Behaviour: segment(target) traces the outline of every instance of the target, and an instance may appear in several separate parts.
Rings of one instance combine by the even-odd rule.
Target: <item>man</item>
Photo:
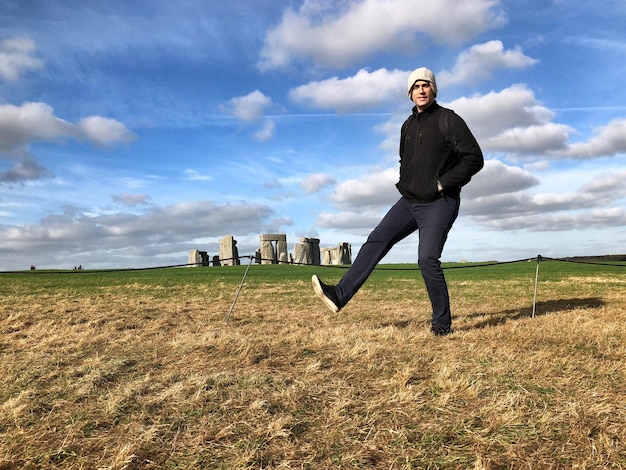
[[[394,245],[417,230],[419,234],[418,263],[432,306],[431,332],[439,337],[451,333],[451,314],[448,290],[440,259],[448,233],[458,215],[461,189],[483,166],[483,155],[478,143],[462,118],[436,103],[437,87],[435,76],[429,69],[422,67],[413,71],[408,78],[408,95],[415,105],[411,114],[402,126],[400,145],[400,174],[397,186],[401,197],[372,232],[360,250],[353,264],[336,286],[323,283],[318,276],[313,274],[312,281],[315,292],[334,313],[339,312],[359,290],[375,267]]]

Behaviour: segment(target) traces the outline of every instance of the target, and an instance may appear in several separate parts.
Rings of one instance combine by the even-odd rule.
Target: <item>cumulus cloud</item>
[[[38,141],[52,141],[69,137],[89,140],[94,143],[102,145],[132,141],[134,134],[118,121],[97,116],[88,117],[83,119],[76,125],[55,116],[53,108],[45,103],[25,103],[21,106],[9,105],[0,105],[0,151],[9,152]]]
[[[626,119],[617,119],[604,126],[600,127],[596,129],[595,134],[588,142],[579,142],[570,144],[567,148],[552,153],[552,155],[563,158],[584,159],[612,156],[622,153],[626,153]]]
[[[319,0],[314,2],[305,2],[298,11],[287,9],[278,25],[267,32],[258,65],[261,70],[285,67],[296,61],[310,59],[317,65],[327,67],[343,67],[374,53],[403,50],[412,51],[414,39],[419,35],[430,37],[435,42],[445,44],[459,44],[482,32],[502,24],[504,17],[497,9],[497,3],[491,0],[477,0],[470,2],[459,2],[452,0],[394,0],[380,1],[376,0],[350,1]]]
[[[539,178],[527,171],[518,167],[508,165],[498,160],[486,160],[483,169],[473,177],[472,181],[463,190],[463,194],[464,198],[476,198],[501,194],[512,193],[525,190],[537,185],[540,183]]]
[[[498,135],[511,129],[546,125],[554,118],[555,113],[537,101],[532,90],[522,84],[516,84],[499,91],[495,91],[482,95],[474,95],[457,99],[444,105],[451,108],[465,119],[482,146],[489,145],[488,139]],[[498,151],[497,146],[493,150]],[[492,149],[488,146],[487,151]]]
[[[605,173],[598,175],[591,181],[581,187],[581,191],[586,194],[591,194],[606,201],[612,201],[626,196],[626,170],[613,173]]]
[[[74,124],[55,116],[53,108],[45,103],[35,102],[30,102],[17,106],[9,104],[0,105],[0,158],[20,159],[20,162],[10,170],[0,175],[0,182],[34,179],[45,176],[50,176],[50,173],[33,159],[29,152],[30,145],[37,142],[52,142],[70,138],[78,140],[87,140],[96,145],[110,145],[120,143],[130,143],[136,136],[121,123],[115,120],[98,116],[91,116],[80,120],[78,124]]]
[[[390,100],[396,100],[402,95],[402,91],[406,86],[406,80],[408,72],[397,70],[389,71],[383,68],[372,72],[366,69],[359,70],[355,75],[342,79],[335,77],[297,87],[289,92],[289,98],[293,101],[306,106],[323,109],[332,109],[342,112],[374,107],[378,105],[386,103]]]
[[[323,228],[328,228],[338,230],[345,230],[352,233],[359,234],[364,234],[373,229],[381,220],[381,211],[370,210],[354,211],[347,211],[336,213],[321,213],[316,219],[316,226]]]
[[[396,167],[367,174],[357,179],[351,179],[343,182],[338,185],[330,196],[331,201],[342,209],[365,208],[373,206],[383,206],[394,202],[398,199],[399,195],[395,186],[398,180],[399,171]]]
[[[222,106],[224,110],[238,119],[244,121],[253,121],[259,119],[264,115],[265,111],[272,103],[271,98],[265,95],[257,89],[247,95],[232,98]]]
[[[319,191],[324,188],[332,185],[336,183],[336,180],[332,176],[325,174],[318,173],[320,174],[314,174],[309,176],[302,181],[301,187],[307,194],[311,194]]]
[[[442,71],[437,74],[437,82],[444,86],[448,84],[468,81],[469,82],[488,78],[494,70],[503,68],[506,69],[522,69],[527,68],[535,64],[536,60],[525,55],[519,47],[513,49],[505,50],[502,42],[498,40],[494,40],[484,43],[474,45],[467,50],[463,52],[457,57],[456,62],[451,71]]]
[[[569,126],[553,123],[544,123],[546,124],[524,127],[517,127],[503,131],[503,132],[484,141],[484,148],[504,152],[514,155],[540,155],[555,150],[563,149],[566,146],[569,134],[572,130]]]
[[[246,95],[232,98],[221,106],[224,111],[232,115],[241,121],[248,122],[252,122],[257,121],[263,118],[266,111],[272,104],[272,99],[257,90]],[[253,138],[260,142],[268,141],[274,136],[276,129],[275,123],[272,119],[264,118],[261,127],[253,133]]]
[[[130,131],[121,123],[113,119],[97,116],[91,116],[80,120],[77,127],[79,136],[83,136],[93,143],[104,146],[119,143],[129,143],[135,139],[135,135]]]
[[[38,141],[50,141],[75,135],[75,126],[55,116],[53,108],[45,103],[25,103],[20,106],[8,104],[0,105],[0,151],[9,152]]]
[[[0,78],[9,81],[15,81],[28,71],[43,68],[43,62],[39,59],[33,56],[36,50],[35,42],[28,38],[12,38],[0,41]]]

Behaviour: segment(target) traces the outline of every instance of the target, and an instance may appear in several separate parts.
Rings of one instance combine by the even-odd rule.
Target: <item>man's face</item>
[[[420,112],[424,110],[434,102],[435,98],[430,82],[421,80],[418,80],[413,86],[411,93],[411,99],[415,104]]]

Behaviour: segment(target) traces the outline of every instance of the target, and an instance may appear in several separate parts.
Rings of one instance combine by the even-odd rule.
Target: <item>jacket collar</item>
[[[438,109],[440,108],[436,100],[435,100],[427,109],[420,113],[418,113],[417,106],[413,106],[412,110],[413,116],[417,117],[424,118],[432,114]]]

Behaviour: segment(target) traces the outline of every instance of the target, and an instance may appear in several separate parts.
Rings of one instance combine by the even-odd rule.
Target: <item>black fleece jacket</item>
[[[407,118],[402,127],[400,146],[400,178],[396,186],[402,195],[413,202],[430,202],[447,195],[458,196],[462,188],[484,165],[483,154],[476,140],[462,118],[453,112],[449,113],[449,140],[441,132],[439,126],[439,114],[445,111],[436,101],[420,114],[414,106],[412,115]],[[452,141],[456,142],[458,152],[454,152]],[[443,188],[442,192],[438,190],[438,181]]]

